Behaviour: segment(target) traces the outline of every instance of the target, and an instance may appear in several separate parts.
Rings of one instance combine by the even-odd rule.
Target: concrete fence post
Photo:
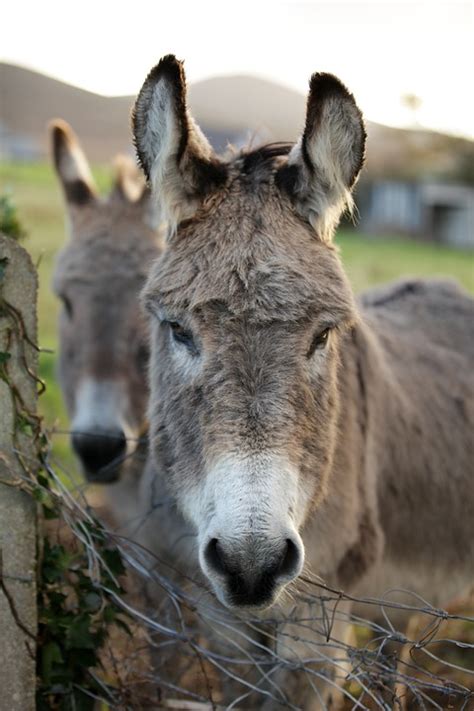
[[[36,300],[37,296],[37,275],[28,253],[13,240],[0,234],[0,468],[0,711],[32,711],[35,707],[35,670],[37,617],[36,602],[36,505],[32,498],[19,487],[10,485],[27,476],[24,465],[35,470],[35,451],[32,438],[21,416],[21,410],[35,413],[37,394],[35,376],[37,372],[37,352],[32,344],[37,342]]]

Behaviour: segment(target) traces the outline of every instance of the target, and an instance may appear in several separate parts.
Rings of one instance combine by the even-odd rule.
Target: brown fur
[[[303,538],[307,570],[353,593],[380,595],[390,586],[406,587],[440,605],[471,582],[474,551],[471,523],[474,518],[473,485],[473,337],[469,326],[474,315],[473,299],[448,282],[403,282],[368,293],[356,304],[330,236],[361,166],[366,132],[352,95],[332,76],[312,80],[305,132],[298,146],[237,155],[225,163],[226,185],[182,206],[181,221],[170,233],[167,249],[151,271],[143,298],[152,318],[151,396],[151,447],[162,478],[198,532],[199,546],[223,505],[228,513],[227,530],[219,529],[218,542],[228,536],[227,559],[245,575],[255,577],[273,553],[274,537],[266,543],[273,520],[271,481],[264,468],[247,481],[260,494],[242,510],[247,491],[229,490],[223,501],[209,495],[211,473],[223,456],[246,462],[269,451],[298,475],[298,491],[286,514]],[[167,175],[179,184],[181,167],[160,137],[149,131],[150,144],[142,131],[136,138],[140,152],[153,162],[153,140],[159,142],[158,160],[166,160]],[[165,102],[153,108],[137,105],[136,124],[161,126],[160,112],[176,110]],[[302,683],[292,701],[304,709],[321,708],[316,693]],[[311,356],[314,337],[330,327],[329,341],[322,355]],[[286,640],[281,653],[314,656],[306,644]],[[238,606],[235,597],[211,576],[212,585],[226,604]],[[162,486],[151,469],[143,484],[147,500],[151,489]],[[225,469],[211,486],[225,492]],[[155,70],[151,83],[167,82],[166,76]],[[150,525],[148,544],[159,546]],[[328,687],[321,683],[321,695],[328,698]],[[141,93],[154,94],[147,82]],[[162,188],[158,172],[154,189]],[[315,626],[313,640],[322,639]]]

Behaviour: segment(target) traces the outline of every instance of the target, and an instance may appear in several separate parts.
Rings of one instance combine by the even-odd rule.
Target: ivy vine
[[[9,261],[3,256],[0,260],[0,315],[7,323],[7,349],[0,352],[0,377],[10,388],[15,410],[14,444],[20,433],[28,437],[36,454],[34,466],[22,458],[20,446],[14,448],[24,474],[19,481],[6,481],[2,483],[23,488],[38,502],[39,518],[37,589],[38,626],[37,635],[37,707],[39,711],[54,709],[62,711],[92,711],[98,698],[115,706],[116,690],[100,677],[100,655],[114,625],[130,633],[126,616],[116,599],[124,592],[120,582],[125,570],[120,552],[113,544],[101,523],[87,510],[87,518],[65,517],[65,500],[48,461],[50,446],[41,418],[27,407],[9,372],[12,355],[9,349],[14,339],[18,345],[20,360],[29,374],[43,391],[44,385],[28,368],[25,352],[25,345],[37,347],[29,338],[21,315],[4,297],[2,288]],[[67,542],[50,540],[46,522],[54,519],[64,522],[70,533]]]

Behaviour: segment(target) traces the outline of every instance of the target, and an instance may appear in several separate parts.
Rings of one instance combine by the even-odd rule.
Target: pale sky
[[[474,137],[473,73],[474,69],[474,1],[460,0],[313,0],[305,1],[260,0],[232,2],[208,0],[135,0],[128,2],[103,0],[72,2],[65,0],[12,0],[3,4],[0,60],[27,66],[83,88],[107,95],[136,94],[150,68],[165,54],[170,52],[185,60],[187,76],[190,82],[216,75],[235,74],[252,74],[273,80],[305,92],[309,76],[315,71],[332,71],[348,85],[368,119],[396,126],[408,125],[412,118],[399,100],[402,94],[415,93],[423,100],[417,119],[422,126]]]

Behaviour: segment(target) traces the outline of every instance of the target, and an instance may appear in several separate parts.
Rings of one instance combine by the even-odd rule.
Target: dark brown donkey
[[[351,193],[364,161],[365,125],[353,96],[335,76],[317,73],[311,78],[304,132],[297,145],[271,145],[223,160],[217,158],[187,110],[183,65],[168,55],[149,73],[137,100],[133,119],[137,154],[169,224],[168,247],[152,268],[143,296],[152,324],[150,423],[152,452],[182,511],[196,531],[199,565],[221,603],[239,613],[263,611],[277,603],[271,614],[285,616],[295,605],[282,593],[291,581],[293,593],[303,570],[351,593],[379,595],[393,585],[413,590],[435,604],[445,602],[471,584],[474,561],[473,394],[473,300],[450,282],[406,281],[368,293],[356,302],[331,239],[342,211],[352,204]],[[304,635],[293,635],[288,622],[280,654],[315,660],[322,631],[307,622]],[[300,684],[289,694],[293,704],[303,709],[322,708],[329,698],[330,680]],[[149,492],[157,475],[151,469],[143,490]],[[283,686],[288,690],[298,672],[289,672]],[[344,635],[336,622],[333,634]]]
[[[161,251],[160,239],[154,226],[155,220],[148,193],[131,160],[122,157],[118,163],[115,184],[107,199],[99,198],[84,154],[71,128],[64,121],[56,121],[51,127],[54,164],[66,198],[69,238],[58,259],[54,277],[54,288],[63,305],[59,323],[60,345],[59,376],[71,420],[72,444],[89,481],[107,484],[108,499],[119,523],[133,518],[133,503],[136,499],[137,479],[143,468],[147,450],[144,442],[139,445],[146,432],[146,409],[148,401],[147,369],[148,361],[148,325],[140,310],[138,297],[151,262]]]

